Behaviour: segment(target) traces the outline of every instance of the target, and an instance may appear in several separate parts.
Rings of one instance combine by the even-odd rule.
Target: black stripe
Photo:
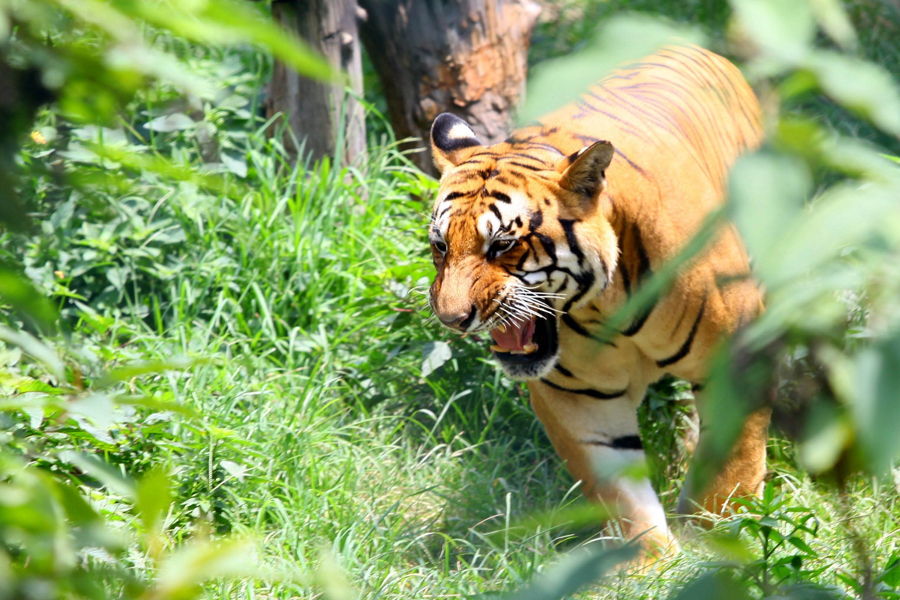
[[[463,167],[469,165],[479,164],[479,165],[483,163],[483,159],[479,157],[476,157],[462,162],[455,166],[459,167]]]
[[[631,127],[635,124],[621,118],[613,113],[604,110],[596,106],[590,105],[593,112],[601,114],[605,117],[620,123],[621,130],[648,143],[651,143],[651,138],[642,132],[637,131]],[[604,104],[608,104],[607,100],[593,92],[589,91],[588,95],[593,97]],[[595,138],[594,141],[599,141],[599,138]],[[578,137],[581,138],[580,134]]]
[[[621,397],[625,394],[625,390],[609,393],[603,392],[589,388],[573,389],[565,388],[546,379],[540,379],[540,381],[550,387],[560,391],[586,396],[601,400],[609,400]]]
[[[474,192],[464,192],[456,191],[448,194],[441,202],[447,201],[451,201],[464,196],[470,195]]]
[[[703,301],[687,338],[678,351],[668,358],[656,361],[658,366],[662,368],[672,364],[680,360],[689,354],[693,342],[700,323],[705,311],[707,297],[704,296]]]
[[[636,171],[642,176],[647,179],[650,179],[649,175],[638,165],[631,160],[621,151],[617,148],[614,148],[614,152],[623,159]]]
[[[584,259],[584,255],[579,245],[574,229],[575,220],[563,219],[557,219],[565,232],[568,244],[572,252],[578,260],[578,264],[581,265]]]
[[[587,271],[575,276],[575,280],[578,285],[578,291],[567,301],[563,307],[563,312],[568,312],[571,308],[573,306],[584,297],[591,288],[596,279],[596,278],[592,271]],[[604,272],[606,269],[605,260],[600,259],[603,264]]]
[[[502,227],[503,223],[502,216],[500,211],[495,204],[494,205],[493,203],[489,205],[489,209],[491,210],[500,222],[500,226]]]
[[[545,252],[552,261],[556,262],[557,258],[556,253],[556,247],[554,242],[550,237],[540,233],[534,233],[535,237],[540,241],[543,247]]]
[[[615,449],[636,450],[643,450],[643,445],[639,435],[628,435],[613,439],[610,445]]]
[[[547,165],[548,163],[542,159],[523,152],[509,152],[505,154],[500,158],[510,157],[514,157],[525,158],[536,162],[543,165]]]
[[[634,251],[637,256],[638,262],[635,277],[635,282],[638,286],[644,283],[651,273],[649,261],[641,236],[640,230],[635,223],[631,228],[632,242]],[[642,311],[622,333],[627,337],[631,337],[639,332],[649,317],[655,306],[655,302]]]
[[[506,194],[496,190],[494,191],[488,191],[487,195],[499,201],[509,204],[512,202],[510,197]]]
[[[602,446],[620,450],[643,450],[643,445],[639,435],[629,435],[616,438],[609,442],[604,440],[582,440],[581,443],[589,445]]]
[[[546,143],[538,142],[528,141],[526,142],[530,147],[538,148],[550,151],[560,155],[564,153],[554,146]]]
[[[506,138],[503,142],[512,145],[521,144],[526,142],[533,138],[533,136],[527,137],[520,137],[520,134],[514,133]]]
[[[563,375],[570,378],[574,378],[574,375],[567,369],[560,364],[562,363],[558,363],[555,365],[555,369]]]
[[[626,264],[624,260],[621,260],[619,266],[620,266],[619,271],[621,275],[624,291],[629,298],[631,295],[631,283]]]
[[[638,258],[638,267],[636,277],[637,283],[643,283],[645,278],[649,277],[650,269],[649,259],[642,241],[641,231],[635,223],[632,227],[632,231],[635,248]]]
[[[525,251],[520,258],[516,266],[517,271],[522,271],[525,263],[528,259],[531,253],[534,252],[533,245],[530,249]],[[530,242],[528,246],[531,246]]]
[[[638,333],[645,323],[652,311],[653,306],[642,312],[622,333],[624,336],[629,337],[633,336]]]
[[[533,171],[541,171],[546,169],[516,161],[510,161],[510,164],[519,167],[527,169]]]
[[[561,319],[565,325],[576,333],[585,337],[593,338],[594,336],[589,332],[585,329],[578,323],[568,314],[564,314]]]
[[[561,318],[562,322],[573,331],[581,336],[590,338],[601,343],[616,348],[616,344],[610,339],[601,339],[588,331],[576,321],[568,314],[564,314]]]
[[[510,177],[516,181],[521,182],[527,182],[528,178],[526,175],[513,170],[507,169],[503,175]],[[509,182],[505,181],[501,181],[506,184],[514,187],[514,182]],[[500,181],[505,178],[498,178],[498,181]]]

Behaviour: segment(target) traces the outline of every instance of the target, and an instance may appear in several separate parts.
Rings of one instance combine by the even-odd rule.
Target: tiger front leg
[[[645,457],[639,435],[636,408],[639,402],[626,394],[614,399],[600,400],[553,388],[542,382],[530,382],[531,403],[557,453],[566,463],[566,467],[575,479],[581,481],[582,491],[588,499],[602,504],[618,522],[627,539],[638,538],[642,546],[654,557],[677,549],[678,545],[667,524],[664,510],[648,478],[640,473],[644,469]]]

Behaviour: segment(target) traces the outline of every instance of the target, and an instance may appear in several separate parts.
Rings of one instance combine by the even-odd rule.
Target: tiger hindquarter
[[[493,354],[507,375],[528,382],[532,405],[556,450],[588,496],[614,509],[628,537],[640,536],[646,547],[673,545],[662,507],[648,480],[626,475],[645,460],[635,412],[650,385],[668,372],[702,387],[709,355],[716,343],[762,310],[761,294],[751,278],[747,256],[734,228],[727,228],[678,276],[666,294],[611,336],[606,323],[648,277],[679,251],[724,199],[729,168],[741,153],[757,148],[761,139],[759,104],[737,69],[725,59],[697,47],[670,47],[614,73],[593,86],[584,97],[493,146],[483,147],[465,122],[447,113],[437,118],[432,129],[432,149],[442,176],[428,235],[437,272],[431,291],[431,305],[443,325],[460,332],[491,332]],[[751,417],[724,470],[711,487],[683,500],[683,506],[718,510],[730,495],[756,493],[764,475],[767,413]],[[697,404],[702,419],[705,407],[700,397]]]

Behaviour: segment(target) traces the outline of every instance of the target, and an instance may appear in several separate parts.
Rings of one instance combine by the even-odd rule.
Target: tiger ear
[[[611,162],[615,152],[613,145],[609,141],[601,140],[574,153],[568,157],[559,161],[556,168],[562,175],[559,183],[561,187],[585,196],[591,199],[595,198],[605,187],[605,172]]]
[[[442,113],[434,121],[431,130],[432,153],[435,165],[441,174],[447,169],[458,164],[463,161],[465,154],[464,149],[482,145],[471,128],[465,121],[450,113]]]

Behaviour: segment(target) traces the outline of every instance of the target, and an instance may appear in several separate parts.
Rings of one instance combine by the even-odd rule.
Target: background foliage
[[[897,453],[898,287],[898,144],[898,14],[891,2],[802,0],[559,1],[548,4],[532,50],[535,71],[526,114],[549,108],[539,91],[596,79],[602,68],[663,43],[674,30],[740,59],[768,106],[769,143],[735,168],[729,214],[741,229],[769,295],[767,314],[722,353],[709,386],[723,408],[714,447],[698,449],[702,457],[719,457],[744,408],[776,396],[780,429],[797,441],[772,440],[772,471],[764,497],[743,503],[734,515],[707,515],[712,530],[683,527],[684,551],[639,574],[614,570],[628,550],[604,550],[597,524],[548,446],[519,386],[503,379],[486,360],[483,340],[451,338],[429,323],[423,294],[431,274],[422,228],[434,182],[411,168],[386,132],[371,140],[368,162],[338,171],[328,163],[292,165],[257,110],[273,54],[312,75],[330,76],[305,49],[273,28],[253,4],[216,2],[0,0],[0,80],[29,92],[0,101],[0,203],[7,228],[0,238],[0,297],[4,302],[0,367],[0,597],[36,597],[441,597],[503,591],[516,598],[552,598],[574,593],[614,597],[899,597],[898,496],[891,469]],[[658,460],[654,482],[670,507],[678,495],[684,445],[670,431],[686,424],[689,388],[671,379],[655,387],[642,412],[643,427]],[[655,17],[620,16],[623,8],[654,13]]]

